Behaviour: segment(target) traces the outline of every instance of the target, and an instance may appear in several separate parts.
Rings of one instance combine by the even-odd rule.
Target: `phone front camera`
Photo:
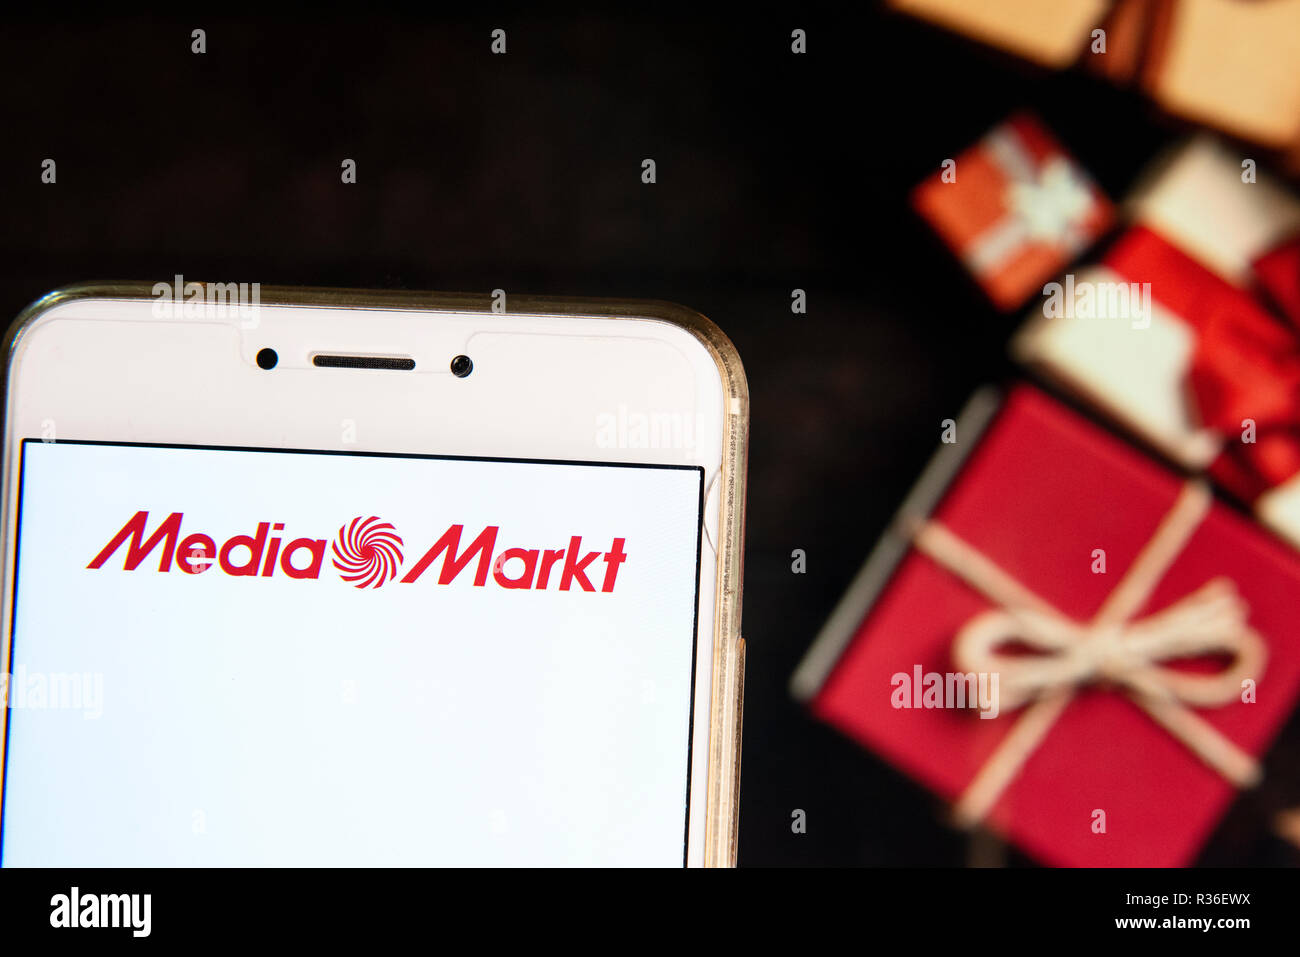
[[[457,377],[464,378],[471,374],[473,368],[473,364],[470,358],[465,355],[458,355],[451,360],[450,367],[451,372]]]
[[[257,353],[256,360],[259,367],[264,370],[269,370],[276,367],[278,360],[278,356],[274,349],[268,348],[263,348]]]

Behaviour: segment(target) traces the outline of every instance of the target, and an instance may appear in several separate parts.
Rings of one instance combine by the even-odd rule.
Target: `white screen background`
[[[700,470],[27,442],[24,457],[13,673],[102,675],[102,716],[90,719],[82,710],[11,709],[4,800],[4,865],[681,864],[683,859],[701,480]],[[157,550],[134,571],[123,571],[124,546],[96,571],[85,567],[136,511],[149,510],[149,533],[172,511],[184,512],[181,537],[201,531],[217,541],[255,533],[258,522],[284,522],[283,538],[330,539],[352,517],[378,515],[402,535],[405,573],[452,523],[463,524],[462,551],[485,525],[499,525],[497,548],[564,548],[580,534],[584,553],[627,539],[614,593],[600,593],[603,557],[588,567],[597,592],[558,591],[558,563],[547,591],[473,587],[474,562],[451,585],[437,585],[441,556],[417,582],[360,590],[340,580],[327,555],[319,580],[230,577],[216,567],[196,576],[158,571]]]

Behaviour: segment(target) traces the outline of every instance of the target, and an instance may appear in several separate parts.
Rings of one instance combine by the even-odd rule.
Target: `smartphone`
[[[731,342],[702,315],[665,303],[270,288],[176,280],[167,283],[81,285],[46,295],[17,319],[8,342],[3,480],[4,757],[0,791],[0,863],[5,866],[726,865],[735,863],[744,644],[739,634],[747,408],[746,377]]]

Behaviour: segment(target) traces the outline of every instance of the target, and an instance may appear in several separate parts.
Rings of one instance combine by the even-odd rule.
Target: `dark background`
[[[975,386],[1013,374],[1004,346],[1019,317],[996,313],[907,205],[908,189],[1016,108],[1033,108],[1114,199],[1123,196],[1144,164],[1185,131],[1137,97],[1078,71],[1050,74],[937,30],[869,8],[847,21],[797,6],[782,14],[707,19],[505,13],[463,18],[316,14],[309,21],[200,18],[14,22],[0,36],[0,182],[0,312],[12,317],[42,293],[78,280],[188,278],[286,284],[670,299],[706,313],[736,342],[752,391],[744,630],[749,645],[741,818],[741,864],[966,864],[974,853],[970,839],[944,826],[939,801],[804,712],[786,693],[788,676],[934,448],[942,419],[956,414]],[[1300,777],[1275,757],[1300,738],[1293,721],[1268,766],[1269,784],[1239,800],[1203,856],[1202,863],[1297,863],[1297,854],[1268,833],[1267,808],[1300,801]],[[507,29],[508,54],[490,55],[490,31]],[[808,54],[790,53],[790,30],[808,31]],[[808,314],[790,313],[792,288],[807,290]],[[57,186],[40,184],[41,161],[57,160]],[[340,183],[342,159],[357,160],[358,184]],[[207,54],[190,53],[192,28],[207,30]],[[640,162],[655,158],[659,182],[643,186]],[[807,551],[807,574],[791,573],[792,549]],[[807,834],[791,833],[792,809],[807,811]]]

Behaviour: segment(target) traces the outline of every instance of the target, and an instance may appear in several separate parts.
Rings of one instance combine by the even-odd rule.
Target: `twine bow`
[[[1207,764],[1238,787],[1252,785],[1261,777],[1258,762],[1187,707],[1220,707],[1238,699],[1243,678],[1260,678],[1268,655],[1264,641],[1247,623],[1248,608],[1229,578],[1216,578],[1160,611],[1139,620],[1135,617],[1208,511],[1212,498],[1204,485],[1190,481],[1092,621],[1078,622],[1068,617],[942,525],[932,521],[922,522],[912,535],[915,547],[989,599],[996,607],[973,617],[960,630],[953,645],[953,658],[959,670],[999,673],[999,707],[1028,706],[956,803],[954,814],[961,825],[972,826],[984,818],[1056,721],[1079,687],[1100,682],[1118,688]],[[1213,654],[1232,655],[1232,663],[1216,673],[1192,673],[1166,667],[1161,663]],[[1040,654],[1012,656],[998,649],[1013,640]]]

